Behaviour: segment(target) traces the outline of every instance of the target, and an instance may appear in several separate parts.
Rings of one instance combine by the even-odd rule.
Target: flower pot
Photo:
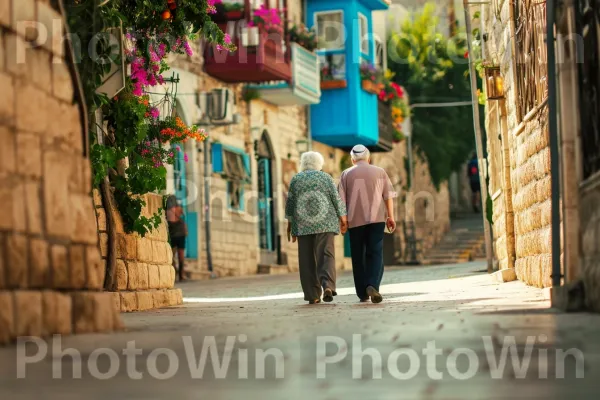
[[[342,89],[347,87],[347,81],[345,80],[327,80],[325,81],[321,81],[321,89],[325,90],[334,89]]]
[[[242,19],[243,17],[243,11],[241,10],[231,10],[224,13],[227,20],[233,21]]]
[[[260,41],[260,35],[258,27],[246,27],[242,29],[241,36],[241,43],[243,47],[251,47],[258,46]]]
[[[369,93],[374,94],[378,94],[380,90],[379,89],[379,85],[372,81],[368,80],[363,80],[362,82],[362,86],[363,90]]]

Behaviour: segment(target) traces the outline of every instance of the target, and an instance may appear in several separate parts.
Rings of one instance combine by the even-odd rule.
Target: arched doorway
[[[262,134],[256,149],[258,185],[258,200],[259,234],[260,264],[265,265],[272,265],[277,263],[278,258],[277,256],[279,244],[277,238],[277,223],[274,191],[275,163],[274,165],[275,157],[271,141],[268,133],[265,129]]]

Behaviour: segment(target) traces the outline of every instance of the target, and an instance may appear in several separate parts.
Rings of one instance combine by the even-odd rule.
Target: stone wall
[[[581,236],[581,278],[584,284],[586,307],[599,313],[600,309],[600,247],[598,244],[600,236],[600,179],[596,178],[586,184],[580,193],[580,206]]]
[[[51,7],[49,1],[0,0],[0,117],[0,237],[0,345],[21,336],[33,336],[110,331],[121,326],[120,318],[110,293],[102,293],[105,271],[99,251],[91,193],[91,173],[89,160],[84,157],[84,139],[80,109],[74,101],[74,86],[62,40],[63,30],[53,31],[53,24],[62,21],[60,14]],[[39,36],[36,28],[25,29],[24,21],[36,21],[51,33],[45,42],[33,42]]]
[[[137,234],[125,234],[121,217],[117,211],[113,209],[112,214],[115,221],[117,262],[116,268],[117,292],[112,293],[115,306],[123,312],[139,311],[183,304],[181,289],[174,289],[175,275],[175,270],[173,266],[173,253],[168,240],[168,229],[164,211],[160,226],[142,237]],[[101,255],[105,263],[108,252],[108,239],[106,215],[106,211],[103,207],[99,192],[96,188],[93,192],[100,242]],[[143,197],[146,204],[142,211],[142,216],[149,218],[163,207],[161,195],[148,194]]]
[[[493,227],[496,253],[500,263],[500,268],[511,268],[513,260],[512,252],[514,247],[514,266],[517,278],[528,284],[540,287],[551,286],[551,206],[550,202],[551,190],[549,141],[546,117],[548,108],[543,107],[535,117],[522,122],[518,120],[516,107],[519,94],[516,90],[514,64],[510,4],[509,0],[498,0],[497,13],[487,6],[486,10],[485,31],[489,36],[486,49],[487,57],[500,63],[501,72],[504,79],[505,103],[488,101],[486,105],[486,130],[490,141],[501,134],[502,139],[499,159],[494,157],[496,153],[490,152],[488,161],[490,177],[498,176],[503,181],[498,185],[492,182],[499,190],[494,199],[494,223]],[[493,147],[488,140],[488,150]]]

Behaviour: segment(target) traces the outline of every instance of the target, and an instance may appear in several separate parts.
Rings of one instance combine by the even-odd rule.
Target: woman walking
[[[308,152],[301,155],[301,172],[294,176],[291,181],[286,206],[286,212],[288,240],[294,241],[298,240],[300,278],[305,300],[312,304],[320,303],[322,294],[324,302],[331,302],[335,294],[336,286],[335,253],[334,240],[335,235],[346,232],[347,228],[346,208],[340,197],[332,177],[328,174],[321,171],[324,161],[322,155],[316,152]]]
[[[167,212],[166,210],[170,241],[173,253],[173,266],[175,267],[175,256],[177,256],[178,268],[175,268],[178,272],[179,277],[179,281],[183,281],[186,277],[184,273],[185,249],[186,238],[188,233],[186,224],[183,218],[183,208],[175,196],[170,196],[167,202]]]

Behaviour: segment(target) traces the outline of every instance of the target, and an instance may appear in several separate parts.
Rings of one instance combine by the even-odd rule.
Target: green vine
[[[149,217],[141,215],[145,205],[142,195],[164,190],[166,186],[166,164],[173,164],[176,150],[170,146],[191,139],[204,141],[205,135],[195,127],[188,127],[172,115],[160,116],[158,111],[162,104],[151,104],[147,94],[155,86],[170,82],[161,75],[169,69],[167,59],[168,53],[193,54],[190,44],[198,35],[226,49],[234,50],[230,40],[211,19],[210,14],[216,12],[213,0],[142,0],[138,1],[120,0],[105,1],[91,0],[71,0],[65,2],[69,28],[82,44],[75,50],[92,123],[91,132],[96,132],[92,138],[91,159],[95,187],[108,180],[117,208],[122,216],[125,230],[143,235],[160,225],[162,210]],[[117,46],[121,38],[114,36],[114,28],[122,28],[126,43],[125,62],[130,66],[131,75],[126,78],[125,88],[113,99],[96,91],[111,68],[111,61],[119,65],[121,61]],[[98,109],[102,110],[102,120],[97,122],[95,116]],[[168,100],[173,108],[175,100],[172,96]]]

